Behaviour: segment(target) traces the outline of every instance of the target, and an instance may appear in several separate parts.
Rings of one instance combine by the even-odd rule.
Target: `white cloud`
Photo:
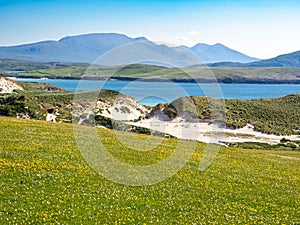
[[[199,33],[199,32],[192,30],[187,33],[190,35],[198,35]]]

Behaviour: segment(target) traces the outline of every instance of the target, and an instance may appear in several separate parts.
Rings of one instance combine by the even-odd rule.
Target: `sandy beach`
[[[238,129],[220,128],[219,126],[205,122],[190,122],[180,117],[178,117],[171,121],[166,121],[156,117],[151,118],[142,120],[137,122],[128,122],[128,124],[143,127],[162,132],[172,135],[180,139],[195,140],[207,143],[211,143],[224,144],[230,142],[260,142],[264,143],[275,144],[279,143],[282,138],[293,140],[299,140],[300,138],[298,135],[285,136],[281,136],[266,134],[259,132],[254,130],[254,127],[250,124],[242,128]]]

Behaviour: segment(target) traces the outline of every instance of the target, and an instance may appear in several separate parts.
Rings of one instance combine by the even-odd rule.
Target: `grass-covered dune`
[[[299,134],[300,130],[300,93],[278,98],[264,98],[256,100],[243,100],[233,99],[219,100],[206,97],[193,96],[191,97],[182,97],[172,102],[166,107],[165,112],[172,117],[175,117],[179,114],[185,111],[195,114],[194,116],[198,117],[203,120],[208,120],[221,118],[221,120],[225,120],[227,127],[237,128],[241,128],[247,125],[247,123],[252,124],[255,128],[255,129],[264,133],[282,135]]]
[[[172,177],[154,185],[135,187],[117,184],[105,179],[90,168],[78,150],[74,139],[73,128],[71,124],[58,124],[39,121],[0,117],[0,177],[1,181],[0,196],[0,224],[296,224],[300,223],[300,198],[299,194],[300,182],[300,152],[284,151],[250,150],[222,148],[209,168],[200,173],[199,164],[206,146],[197,142],[197,148],[188,164],[182,170]],[[128,149],[119,141],[119,137],[125,137],[127,133],[117,132],[118,138],[113,131],[100,129],[98,131],[103,143],[114,157],[124,162],[134,165],[149,165],[168,157],[179,141],[175,139],[164,139],[159,146],[148,152],[135,151]],[[142,140],[148,139],[150,145],[159,138],[135,134]],[[184,146],[188,148],[193,143],[185,141]],[[87,131],[94,128],[82,126]]]

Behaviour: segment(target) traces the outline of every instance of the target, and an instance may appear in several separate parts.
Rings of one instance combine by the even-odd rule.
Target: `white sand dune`
[[[1,77],[0,75],[0,93],[11,93],[15,90],[23,90],[23,88],[12,80],[8,79],[9,78]]]
[[[121,120],[125,121],[136,120],[143,116],[150,111],[143,106],[138,103],[137,103],[135,99],[127,96],[123,96],[125,97],[120,97],[112,103],[114,104],[108,105],[99,101],[97,103],[98,107],[102,109],[102,112],[98,114],[116,120]]]
[[[279,143],[282,138],[286,138],[292,140],[299,140],[300,137],[295,135],[289,136],[281,136],[265,134],[260,132],[255,131],[253,126],[249,123],[245,128],[238,129],[220,128],[219,126],[205,122],[189,122],[182,118],[183,117],[178,117],[171,121],[166,121],[156,117],[151,117],[153,118],[143,120],[136,122],[130,122],[127,124],[143,127],[162,132],[172,135],[180,139],[196,140],[207,143],[215,143],[222,144],[230,142],[260,142],[274,144]]]

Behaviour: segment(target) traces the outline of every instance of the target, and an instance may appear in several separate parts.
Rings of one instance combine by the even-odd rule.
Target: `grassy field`
[[[142,79],[198,79],[201,81],[213,81],[217,79],[221,82],[270,82],[300,82],[300,69],[296,68],[274,68],[270,67],[266,68],[243,68],[221,67],[212,67],[198,66],[183,68],[169,68],[160,66],[146,65],[134,65],[109,67],[101,66],[92,66],[76,64],[61,64],[57,63],[52,65],[44,64],[31,65],[30,63],[26,64],[24,63],[19,66],[17,64],[13,67],[0,62],[0,73],[9,76],[34,77],[41,78],[41,77],[56,78],[80,78],[83,76],[90,79],[100,79],[112,77]],[[5,69],[25,70],[22,72],[10,74],[5,74]]]
[[[300,224],[300,198],[299,194],[300,182],[300,151],[282,151],[250,150],[227,148],[222,148],[214,161],[209,168],[201,173],[198,169],[205,145],[198,142],[196,150],[186,167],[172,177],[162,182],[149,186],[135,187],[117,184],[103,178],[89,167],[78,150],[74,139],[73,128],[71,124],[58,124],[32,120],[24,120],[5,117],[0,117],[0,220],[0,224]],[[136,165],[146,165],[154,163],[170,155],[178,141],[174,139],[164,139],[158,147],[148,152],[132,151],[121,144],[113,131],[98,129],[104,144],[108,146],[112,155],[124,162]],[[145,139],[147,136],[137,134],[138,138]],[[82,127],[87,130],[94,128]],[[192,143],[186,142],[187,147]],[[118,133],[120,137],[125,133]]]
[[[31,71],[35,70],[52,69],[66,68],[70,67],[79,66],[87,66],[90,64],[82,63],[68,63],[48,62],[35,62],[22,60],[6,59],[0,59],[0,72],[9,71]]]

